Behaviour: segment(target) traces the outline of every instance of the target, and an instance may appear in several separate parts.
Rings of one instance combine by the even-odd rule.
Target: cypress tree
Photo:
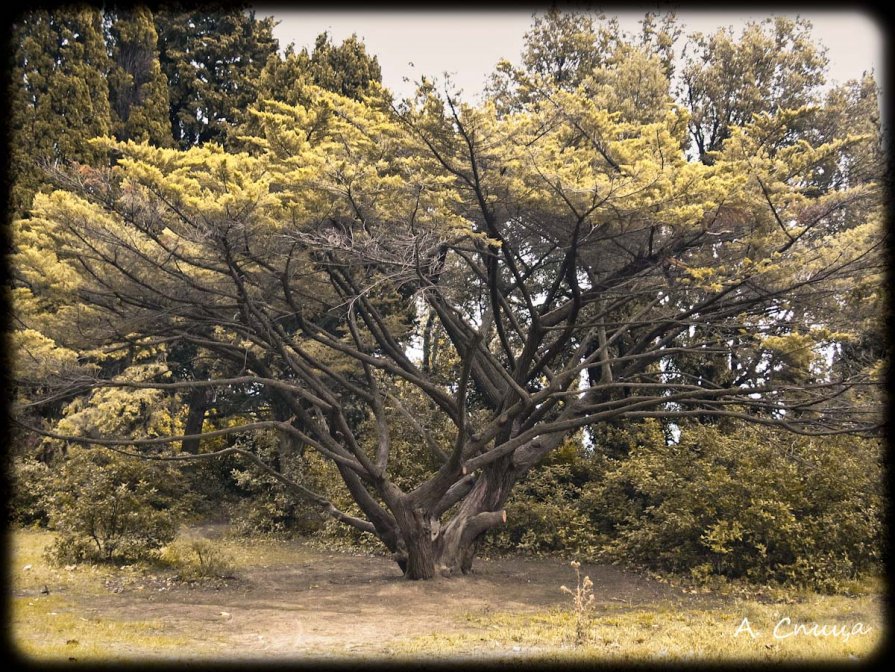
[[[9,96],[11,211],[19,215],[29,208],[34,194],[45,182],[42,164],[71,160],[95,164],[101,157],[101,152],[90,147],[87,142],[92,137],[109,135],[111,124],[107,81],[108,57],[103,39],[101,14],[98,10],[84,6],[49,11],[36,10],[23,15],[12,27],[12,47],[14,54]]]
[[[167,78],[162,71],[159,60],[158,37],[151,12],[142,6],[129,10],[113,12],[109,16],[109,40],[111,55],[111,65],[109,77],[111,112],[114,136],[121,140],[147,141],[160,146],[171,146],[173,142],[168,116],[169,103]]]
[[[323,33],[317,37],[314,50],[310,57],[311,73],[316,84],[321,87],[351,98],[359,99],[368,92],[371,82],[381,82],[381,69],[375,56],[369,56],[362,41],[353,35],[346,39],[338,46],[334,45],[330,39],[328,33]]]
[[[169,9],[155,13],[155,22],[158,33],[160,62],[169,84],[169,119],[174,140],[183,148],[211,141],[225,144],[229,130],[244,120],[247,108],[257,99],[257,80],[269,57],[277,51],[278,43],[272,34],[273,18],[256,19],[254,13],[240,10],[183,12]]]

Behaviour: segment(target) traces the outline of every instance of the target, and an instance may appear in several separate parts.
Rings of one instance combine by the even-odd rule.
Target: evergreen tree
[[[314,50],[310,54],[306,47],[297,53],[293,44],[288,45],[282,57],[275,53],[270,56],[260,75],[258,83],[257,101],[274,100],[291,105],[307,105],[311,99],[307,89],[308,85],[314,85],[356,100],[373,92],[374,84],[381,84],[381,71],[377,58],[367,54],[363,43],[354,34],[337,46],[332,43],[328,34],[324,32],[316,37]],[[250,114],[235,135],[240,137],[262,134],[262,125],[258,118]]]
[[[363,94],[368,92],[372,82],[381,83],[381,69],[375,56],[371,57],[367,55],[363,42],[359,40],[355,34],[343,41],[341,45],[335,46],[326,32],[317,37],[314,50],[309,59],[311,75],[315,84],[326,89],[350,98],[360,99]]]
[[[501,115],[489,100],[477,108],[425,90],[403,110],[358,101],[308,85],[308,104],[263,103],[258,113],[265,134],[255,139],[257,154],[233,154],[211,143],[184,152],[109,141],[108,150],[125,156],[114,173],[85,169],[71,176],[71,189],[36,199],[34,216],[21,231],[20,268],[55,253],[68,264],[75,301],[91,314],[74,316],[78,335],[93,326],[94,342],[68,349],[132,350],[148,361],[143,372],[62,373],[39,392],[48,403],[75,390],[97,395],[115,386],[113,401],[135,417],[146,390],[175,393],[167,435],[149,438],[145,421],[123,431],[106,414],[69,412],[50,432],[26,420],[21,423],[50,440],[143,450],[155,458],[159,444],[234,437],[220,447],[245,458],[335,519],[379,538],[411,580],[470,571],[481,535],[509,520],[504,507],[515,483],[582,428],[613,419],[622,425],[654,418],[678,424],[708,417],[778,426],[801,433],[876,433],[881,425],[878,370],[842,376],[816,366],[826,349],[855,338],[852,288],[880,283],[884,193],[872,182],[813,197],[802,178],[859,137],[780,146],[800,113],[781,111],[734,129],[711,167],[686,157],[687,112],[669,100],[656,122],[634,124],[600,106],[583,90],[550,89],[515,115]],[[326,462],[325,483],[341,480],[352,509],[289,473],[281,456],[305,450]],[[433,312],[444,364],[423,371],[406,351]],[[170,377],[170,360],[155,353],[179,345],[194,347],[208,364],[207,377]],[[188,393],[212,390],[212,412],[195,435],[180,433]],[[734,359],[733,378],[671,367],[687,355],[707,367]],[[288,448],[268,458],[268,445],[280,437]],[[599,379],[580,375],[599,365]],[[33,353],[41,344],[34,338],[24,343]],[[41,371],[25,371],[38,386]],[[247,404],[229,404],[242,393]]]
[[[184,148],[209,142],[224,143],[230,130],[244,119],[247,108],[256,100],[258,78],[269,57],[277,51],[278,43],[272,34],[274,23],[272,18],[257,20],[254,13],[240,10],[183,12],[169,9],[155,13],[155,24],[158,32],[160,64],[169,84],[169,120],[175,142]]]
[[[107,81],[108,59],[102,33],[102,17],[98,10],[86,6],[55,11],[37,10],[25,14],[13,25],[11,33],[14,58],[9,96],[10,104],[10,175],[12,186],[10,207],[13,214],[28,210],[34,194],[45,181],[42,164],[70,160],[92,164],[101,156],[85,142],[92,137],[107,135],[110,130],[110,113]]]
[[[738,40],[731,28],[719,30],[709,36],[697,33],[690,36],[691,51],[684,50],[685,62],[679,95],[691,111],[690,130],[697,154],[704,163],[710,164],[714,161],[713,154],[731,134],[733,127],[750,123],[753,114],[772,113],[779,109],[794,109],[819,102],[819,88],[824,82],[824,72],[828,62],[824,49],[817,46],[810,36],[811,24],[808,20],[776,17],[747,24]]]
[[[110,100],[114,136],[122,140],[148,141],[161,146],[172,145],[171,129],[168,119],[168,83],[159,63],[158,48],[158,38],[151,12],[142,6],[129,10],[112,12],[109,17],[109,41],[112,61],[109,76]]]

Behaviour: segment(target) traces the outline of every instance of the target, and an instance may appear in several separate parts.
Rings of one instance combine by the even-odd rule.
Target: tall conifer
[[[18,214],[28,209],[34,194],[46,180],[40,166],[44,163],[71,160],[94,164],[101,155],[86,142],[92,137],[108,135],[111,125],[107,82],[108,58],[103,38],[101,13],[94,8],[76,7],[52,11],[37,10],[24,14],[12,29],[13,68],[9,94],[10,106],[10,175],[12,183],[11,210]]]
[[[130,10],[115,12],[110,15],[109,40],[112,60],[109,76],[110,97],[113,132],[118,139],[124,140],[147,141],[160,146],[169,146],[173,143],[168,115],[169,106],[168,83],[159,63],[158,38],[152,15],[147,8],[137,7]]]
[[[155,14],[155,23],[158,30],[161,67],[168,79],[170,100],[169,119],[175,140],[183,149],[210,141],[224,143],[230,130],[244,119],[247,109],[256,99],[258,78],[269,57],[277,51],[278,43],[272,34],[273,18],[256,19],[254,13],[239,10],[182,12],[166,9]]]

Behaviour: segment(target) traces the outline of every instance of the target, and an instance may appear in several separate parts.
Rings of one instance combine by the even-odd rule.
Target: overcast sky
[[[376,56],[381,66],[384,84],[400,98],[412,94],[413,85],[402,79],[417,80],[421,75],[438,76],[448,70],[468,101],[479,93],[500,57],[518,63],[524,34],[531,25],[533,9],[471,12],[461,10],[420,12],[408,11],[351,11],[333,12],[292,10],[282,6],[268,7],[256,5],[256,16],[274,16],[280,23],[273,31],[283,49],[292,41],[300,51],[303,46],[311,49],[317,34],[327,30],[337,45],[354,32],[365,44],[368,52]],[[816,39],[828,48],[830,63],[828,79],[839,83],[861,76],[865,70],[875,69],[878,81],[882,83],[883,51],[883,31],[870,16],[858,11],[805,11],[798,14],[812,22]],[[759,20],[769,15],[741,10],[728,12],[680,11],[676,14],[689,31],[710,32],[720,26],[733,25],[737,31],[747,20]],[[623,29],[636,30],[643,11],[617,12],[608,9],[606,14],[618,16]]]

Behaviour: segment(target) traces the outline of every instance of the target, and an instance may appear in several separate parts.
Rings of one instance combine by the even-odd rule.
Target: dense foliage
[[[19,24],[15,82],[12,288],[19,479],[47,477],[34,456],[72,487],[55,497],[18,495],[16,516],[56,526],[71,557],[133,557],[156,548],[173,533],[178,471],[202,496],[226,499],[241,527],[268,532],[319,528],[323,516],[380,541],[411,579],[468,570],[488,530],[503,547],[603,555],[695,572],[819,583],[867,568],[879,555],[878,435],[886,351],[882,331],[884,161],[873,76],[821,93],[824,59],[808,38],[808,23],[783,19],[748,25],[738,40],[728,32],[690,37],[683,54],[681,91],[671,90],[680,30],[672,19],[647,15],[639,35],[626,35],[614,23],[552,11],[535,20],[518,67],[501,62],[483,103],[473,107],[424,79],[413,98],[399,103],[380,85],[380,67],[355,37],[336,47],[322,34],[313,49],[276,55],[270,20],[245,13],[98,13],[28,14]],[[25,160],[28,127],[84,111],[62,96],[92,57],[109,77],[91,126],[45,127],[68,140]],[[81,50],[42,61],[37,55],[52,30],[68,30]],[[159,114],[167,105],[170,136]]]
[[[168,84],[170,133],[178,146],[184,149],[205,142],[226,142],[230,129],[243,120],[249,106],[256,101],[258,77],[268,60],[277,51],[277,42],[272,34],[273,19],[256,19],[253,12],[246,12],[240,8],[224,11],[201,8],[193,11],[164,10],[155,15],[155,24],[159,39],[159,64]]]
[[[712,576],[743,578],[759,583],[771,581],[832,591],[866,571],[881,567],[884,502],[881,447],[874,441],[840,437],[782,437],[755,427],[722,428],[694,425],[683,428],[678,442],[667,443],[656,425],[649,422],[629,432],[634,439],[626,456],[614,457],[573,445],[553,455],[545,468],[524,480],[508,504],[510,523],[490,540],[496,551],[522,547],[535,552],[630,563],[659,570],[688,573],[700,580]]]
[[[150,464],[137,458],[75,448],[54,474],[55,486],[49,508],[49,524],[58,534],[48,552],[50,557],[58,562],[105,561],[131,562],[156,557],[161,548],[174,539],[178,524],[184,513],[179,505],[182,488],[178,488],[179,472],[169,464]]]
[[[42,171],[42,164],[68,160],[92,162],[100,156],[86,141],[90,138],[109,134],[111,129],[108,86],[104,75],[108,59],[103,39],[102,18],[98,11],[85,6],[76,10],[61,12],[34,10],[12,26],[10,44],[13,48],[11,75],[12,86],[8,96],[9,142],[10,210],[18,214],[28,208],[34,193],[46,181]]]
[[[157,145],[168,146],[172,144],[168,121],[169,101],[168,81],[161,69],[158,50],[158,37],[151,13],[145,8],[140,7],[108,16],[108,42],[110,49],[110,59],[108,79],[111,108],[112,128],[115,137],[121,140],[147,141]]]

